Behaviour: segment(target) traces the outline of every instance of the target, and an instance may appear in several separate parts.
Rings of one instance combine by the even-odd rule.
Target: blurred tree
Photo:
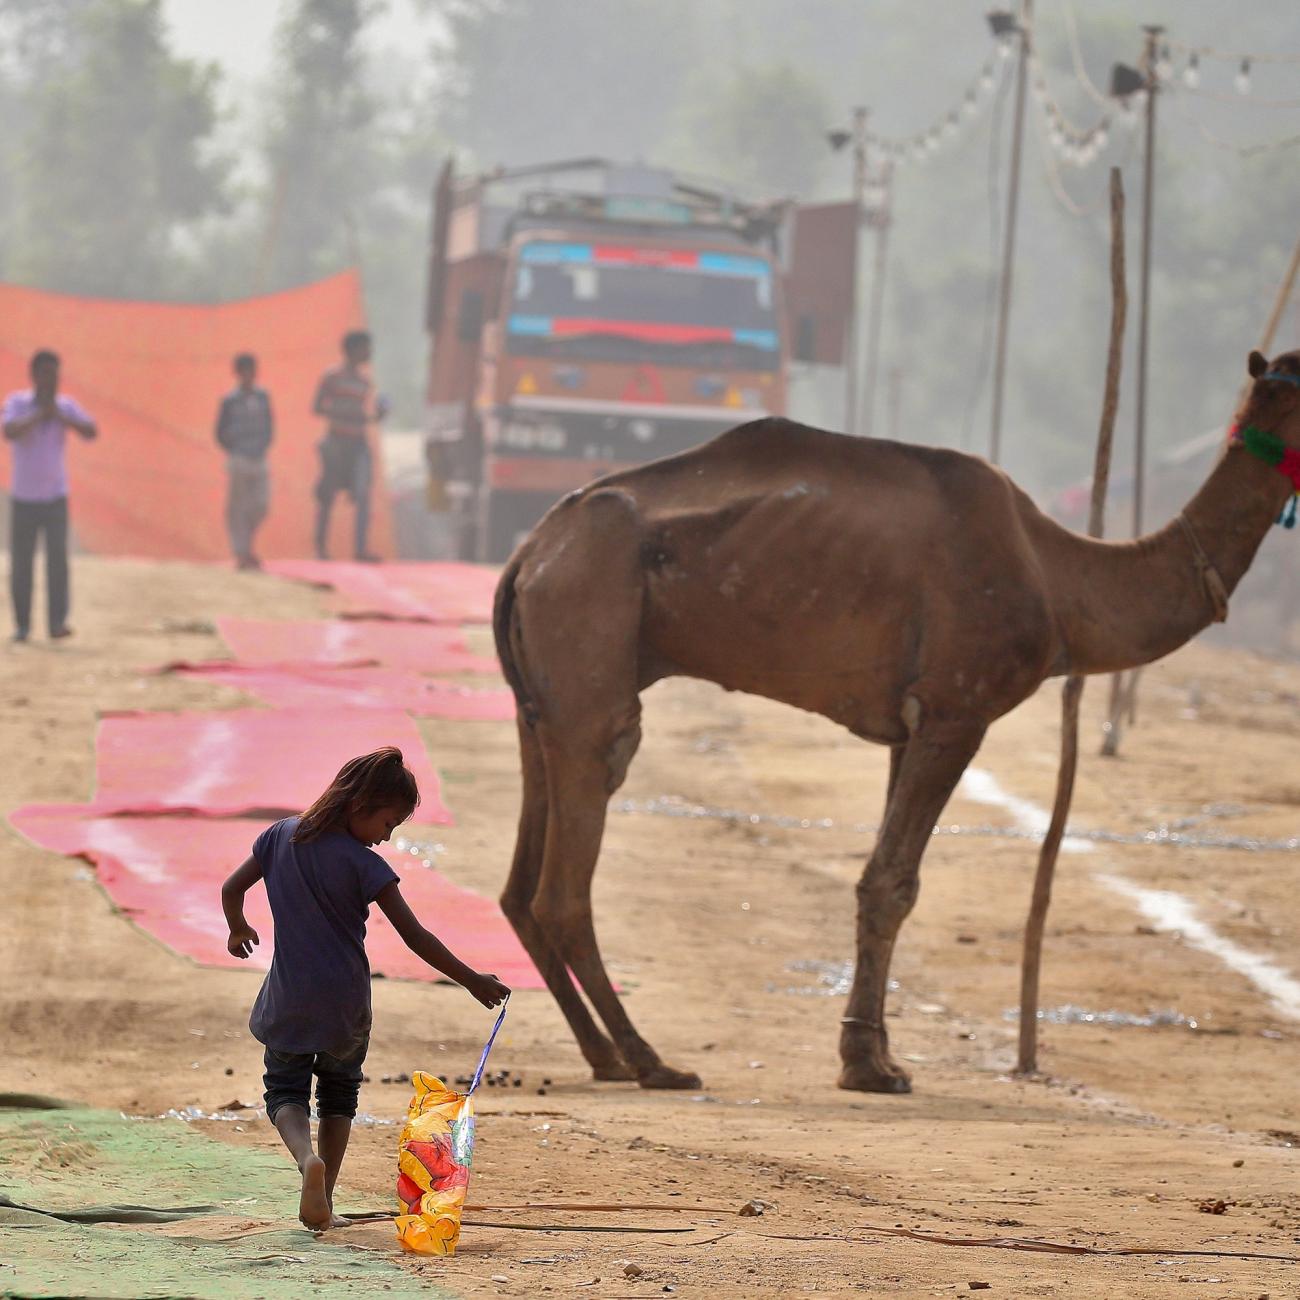
[[[827,156],[824,132],[832,113],[815,79],[786,62],[762,66],[742,66],[720,79],[715,71],[695,77],[692,91],[679,110],[674,136],[663,152],[680,165],[696,167],[712,175],[763,193],[807,197],[815,188]]]
[[[266,145],[267,179],[265,227],[257,257],[256,287],[266,289],[307,281],[356,261],[360,209],[376,179],[372,134],[378,107],[365,82],[364,34],[378,7],[369,0],[296,0],[280,28],[272,116]]]
[[[604,4],[582,0],[423,0],[424,8],[438,15],[445,33],[435,53],[441,84],[438,103],[445,131],[482,166],[515,165],[596,154],[624,162],[646,159],[659,144],[684,84],[703,57],[700,23],[703,7],[688,0],[625,0]]]
[[[215,69],[173,57],[167,48],[160,0],[64,0],[50,5],[7,4],[3,17],[13,21],[31,56],[11,72],[29,119],[9,174],[17,191],[4,259],[8,276],[50,289],[115,296],[167,296],[179,256],[176,236],[183,225],[222,207],[225,166],[207,148],[215,123]]]

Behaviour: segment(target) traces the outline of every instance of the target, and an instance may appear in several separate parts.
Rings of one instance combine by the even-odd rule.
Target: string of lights
[[[1136,120],[1135,115],[1110,105],[1106,113],[1090,127],[1082,128],[1075,125],[1051,94],[1043,65],[1036,55],[1031,53],[1029,59],[1032,94],[1040,109],[1045,129],[1045,138],[1056,158],[1070,165],[1081,168],[1092,164],[1108,146],[1116,115],[1127,125]]]
[[[998,53],[985,62],[956,106],[939,116],[926,130],[903,137],[888,137],[871,131],[867,136],[868,146],[883,158],[896,164],[921,163],[959,138],[962,126],[972,122],[994,95],[1011,48],[1007,43],[999,42]]]
[[[1198,63],[1201,58],[1210,59],[1239,64],[1243,62],[1250,63],[1300,64],[1300,54],[1293,54],[1272,52],[1260,54],[1226,51],[1207,45],[1198,45],[1170,38],[1166,44],[1172,50],[1176,50],[1188,56],[1189,62],[1194,56]]]
[[[1060,169],[1058,153],[1048,136],[1045,121],[1040,121],[1038,138],[1050,191],[1059,205],[1068,215],[1079,218],[1093,217],[1109,206],[1109,193],[1103,189],[1091,203],[1080,203],[1070,194]],[[1128,131],[1120,156],[1113,164],[1122,168],[1127,167],[1135,154],[1138,135],[1137,131]]]

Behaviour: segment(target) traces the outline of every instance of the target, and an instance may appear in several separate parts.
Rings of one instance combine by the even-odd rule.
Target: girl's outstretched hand
[[[476,973],[463,985],[480,1003],[489,1008],[496,1007],[509,996],[510,990],[494,975],[483,973]]]
[[[246,924],[231,929],[227,947],[231,955],[246,960],[251,954],[254,946],[259,945],[259,936],[253,928]]]

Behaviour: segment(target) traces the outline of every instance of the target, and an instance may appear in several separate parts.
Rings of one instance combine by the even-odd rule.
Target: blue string
[[[489,1055],[503,1023],[505,1017],[510,995],[508,994],[503,1002],[494,1026],[484,1048],[479,1062],[466,1096],[472,1095],[480,1085]]]
[[[1264,374],[1261,378],[1269,380],[1273,380],[1290,383],[1294,385],[1300,386],[1300,376],[1291,375],[1290,373],[1269,371]]]

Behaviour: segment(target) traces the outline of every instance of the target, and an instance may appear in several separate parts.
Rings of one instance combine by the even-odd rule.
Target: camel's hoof
[[[890,1063],[883,1067],[860,1064],[845,1065],[838,1079],[840,1089],[891,1094],[905,1094],[911,1092],[910,1078],[904,1071]]]
[[[631,1081],[637,1078],[636,1071],[619,1059],[611,1062],[592,1065],[593,1079],[597,1081]]]
[[[682,1071],[661,1064],[637,1075],[638,1082],[641,1088],[671,1090],[698,1090],[703,1086],[698,1075],[692,1072]]]

